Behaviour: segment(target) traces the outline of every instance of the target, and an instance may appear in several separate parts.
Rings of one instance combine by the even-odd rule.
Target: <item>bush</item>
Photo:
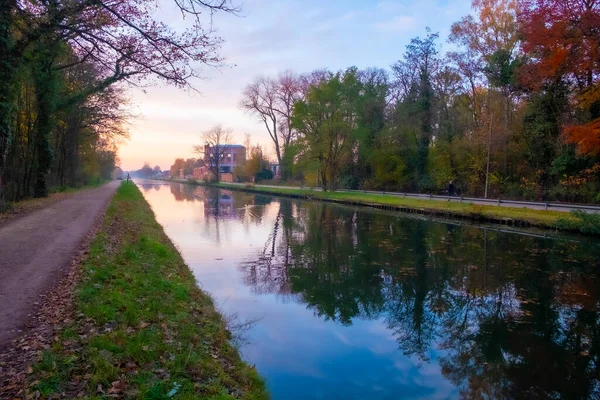
[[[426,175],[421,178],[418,183],[418,189],[419,193],[437,193],[439,189],[439,188],[435,183],[430,177]]]
[[[555,225],[557,229],[578,230],[579,232],[587,234],[600,235],[600,214],[593,214],[584,212],[579,210],[575,210],[570,213],[577,220],[562,218],[558,219]]]
[[[261,180],[269,180],[273,179],[273,172],[269,169],[263,169],[255,174],[255,178],[257,182]]]
[[[191,177],[187,179],[187,183],[193,184],[197,184],[198,182],[199,181],[195,178]]]

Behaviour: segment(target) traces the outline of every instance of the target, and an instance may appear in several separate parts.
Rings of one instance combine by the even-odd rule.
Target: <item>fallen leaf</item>
[[[117,394],[121,393],[124,385],[125,384],[121,381],[114,381],[113,383],[112,381],[111,387],[108,392],[110,394]]]

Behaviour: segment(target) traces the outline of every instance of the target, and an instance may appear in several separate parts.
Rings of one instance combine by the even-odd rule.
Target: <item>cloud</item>
[[[407,16],[397,16],[393,18],[393,19],[376,23],[375,25],[377,30],[381,32],[407,32],[411,30],[416,26],[416,22],[414,18]]]

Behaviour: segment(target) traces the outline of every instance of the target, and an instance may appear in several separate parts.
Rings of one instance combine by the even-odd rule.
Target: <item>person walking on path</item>
[[[450,181],[447,188],[447,192],[448,196],[456,196],[455,189],[453,181]]]

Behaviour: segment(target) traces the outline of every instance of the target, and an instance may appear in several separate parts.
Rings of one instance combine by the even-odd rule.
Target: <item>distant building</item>
[[[242,164],[246,159],[246,148],[241,145],[223,145],[219,147],[219,152],[222,153],[221,159],[219,163],[219,169],[222,181],[227,182],[232,182],[233,178],[234,168]],[[214,149],[207,145],[204,149],[204,165],[193,170],[193,178],[200,180],[209,180],[214,178],[210,166],[211,160]]]

